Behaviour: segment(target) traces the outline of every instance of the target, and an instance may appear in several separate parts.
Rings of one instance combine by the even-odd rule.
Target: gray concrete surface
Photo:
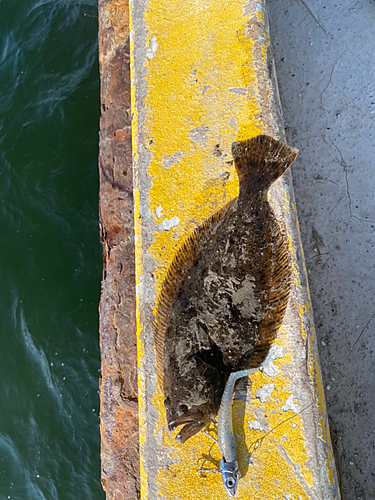
[[[300,155],[292,169],[297,206],[316,324],[325,391],[332,436],[340,462],[344,500],[375,500],[375,309],[374,304],[375,270],[374,248],[375,242],[375,146],[374,141],[375,111],[375,0],[268,0],[272,41],[288,143],[300,149]]]

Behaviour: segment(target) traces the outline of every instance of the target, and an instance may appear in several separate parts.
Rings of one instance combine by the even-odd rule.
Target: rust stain
[[[139,470],[137,370],[135,291],[133,188],[130,107],[130,71],[129,14],[128,1],[99,0],[99,53],[101,76],[101,107],[99,169],[100,177],[100,227],[103,250],[103,269],[102,292],[100,303],[100,340],[102,367],[100,386],[101,409],[100,414],[102,481],[107,500],[136,500],[140,499]]]
[[[115,135],[116,139],[120,141],[124,141],[124,139],[130,136],[130,132],[127,128],[123,128],[125,129],[117,130],[115,131]]]
[[[112,36],[108,38],[109,46],[103,55],[106,62],[110,61],[116,49],[127,43],[129,35],[129,2],[125,0],[114,0],[102,2],[102,4],[105,8],[103,14],[100,19],[100,21],[104,28],[110,28],[112,32]]]

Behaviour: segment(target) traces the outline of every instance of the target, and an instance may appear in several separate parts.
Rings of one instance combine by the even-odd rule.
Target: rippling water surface
[[[100,483],[98,378],[100,366],[98,340],[98,307],[101,273],[101,250],[98,238],[98,171],[97,167],[99,103],[99,83],[97,53],[97,3],[89,0],[3,0],[0,6],[0,297],[0,499],[34,500],[51,499],[105,499]]]

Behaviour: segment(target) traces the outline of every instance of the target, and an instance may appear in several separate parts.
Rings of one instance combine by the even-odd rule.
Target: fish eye
[[[183,404],[181,406],[180,404],[178,411],[178,415],[181,416],[185,414],[188,410],[188,409],[187,405]]]
[[[165,399],[164,404],[165,408],[168,408],[166,409],[170,408],[171,404],[171,402],[169,396]]]

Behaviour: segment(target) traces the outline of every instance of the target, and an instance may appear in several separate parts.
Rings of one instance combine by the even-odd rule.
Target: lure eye
[[[178,411],[178,415],[181,416],[185,414],[188,410],[188,409],[187,405],[183,404],[181,406],[180,404]]]
[[[234,487],[235,483],[234,479],[232,478],[228,478],[226,482],[227,487],[231,488]]]

